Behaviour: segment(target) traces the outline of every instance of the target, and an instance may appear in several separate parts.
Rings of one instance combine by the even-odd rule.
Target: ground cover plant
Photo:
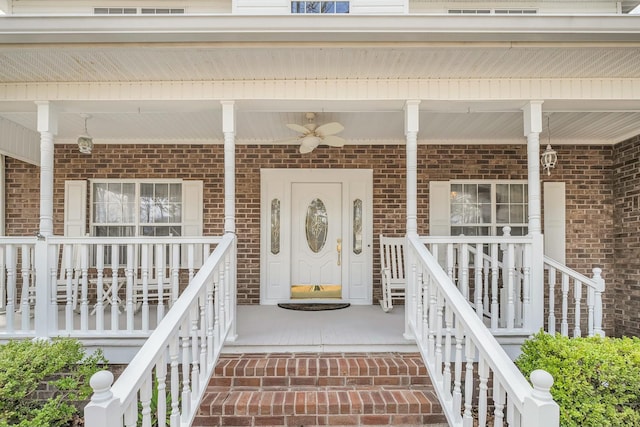
[[[577,427],[640,426],[640,338],[567,338],[558,334],[554,336],[541,332],[523,344],[523,354],[516,360],[516,364],[527,378],[534,369],[544,369],[554,377],[554,384],[551,390],[554,400],[560,405],[560,425],[564,427]]]
[[[42,340],[11,341],[0,347],[0,427],[17,426],[21,427],[46,426],[68,426],[79,413],[78,407],[91,396],[92,390],[88,382],[93,373],[104,368],[106,361],[100,350],[88,356],[79,341],[66,338],[61,338],[50,341]]]

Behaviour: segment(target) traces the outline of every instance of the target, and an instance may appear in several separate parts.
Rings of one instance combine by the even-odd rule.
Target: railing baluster
[[[594,335],[594,309],[595,293],[595,289],[587,286],[587,295],[586,299],[588,316],[587,319],[587,332],[590,337]]]
[[[433,291],[436,295],[437,312],[435,317],[436,321],[435,332],[435,366],[436,380],[442,380],[442,375],[443,364],[442,345],[443,333],[442,328],[444,319],[443,318],[444,297],[438,290],[437,286],[434,283],[433,287]]]
[[[149,244],[141,244],[141,268],[142,290],[142,328],[143,332],[148,332],[150,328],[149,321],[150,323],[149,300],[149,274],[150,264],[149,266],[150,257],[153,256],[153,245]]]
[[[73,329],[73,319],[74,315],[73,310],[73,296],[74,264],[74,253],[75,249],[69,246],[65,252],[64,266],[61,265],[61,270],[65,270],[65,329],[70,333]],[[54,285],[54,293],[57,292],[56,277],[52,282]]]
[[[171,410],[170,425],[173,427],[179,425],[181,415],[180,414],[180,408],[179,403],[180,399],[179,376],[179,342],[180,338],[179,334],[175,334],[169,343],[169,352],[171,372],[170,376],[171,386]]]
[[[200,383],[201,387],[206,387],[207,381],[206,374],[208,365],[207,364],[208,359],[207,350],[208,349],[207,334],[208,326],[206,312],[207,314],[208,293],[206,288],[202,290],[199,300],[199,307],[200,315],[199,328],[200,350]]]
[[[467,335],[465,345],[465,357],[466,361],[465,372],[465,399],[463,419],[463,427],[473,427],[473,417],[472,413],[474,385],[474,373],[475,349],[474,344],[469,336]]]
[[[182,408],[181,412],[183,424],[187,422],[190,416],[190,403],[191,399],[190,376],[191,359],[190,354],[189,325],[189,317],[188,314],[180,328],[180,334],[182,342],[182,357],[181,361],[182,369]]]
[[[581,319],[581,309],[582,287],[582,283],[575,279],[574,283],[575,317],[574,337],[581,337],[581,329],[580,325]]]
[[[490,265],[489,261],[485,259],[483,265],[483,310],[486,311],[490,310],[490,302],[489,291],[491,287],[490,274]]]
[[[505,396],[505,391],[496,375],[493,375],[493,392],[494,414],[494,427],[504,427],[504,418]]]
[[[199,327],[198,322],[200,317],[197,305],[191,309],[190,320],[191,318],[191,347],[191,387],[193,392],[197,394],[200,389],[200,370],[199,359],[200,355],[199,338]]]
[[[456,341],[455,352],[454,375],[453,405],[453,412],[457,422],[461,422],[462,398],[462,357],[463,347],[464,331],[461,322],[456,319],[456,332],[455,337]]]
[[[21,245],[21,271],[22,287],[21,308],[22,314],[21,329],[26,332],[29,328],[31,312],[30,307],[31,292],[32,290],[30,284],[30,271],[31,265],[30,248],[26,245]],[[35,300],[35,294],[34,297],[34,302]]]
[[[507,280],[507,314],[506,312],[507,320],[507,324],[506,325],[507,329],[513,329],[515,324],[515,292],[514,288],[515,284],[515,267],[514,244],[507,244],[507,269],[508,273]]]
[[[134,323],[135,307],[133,299],[134,297],[134,290],[135,282],[134,273],[135,267],[134,263],[135,257],[135,246],[132,244],[127,244],[126,249],[127,257],[125,274],[126,282],[126,306],[127,328],[128,333],[134,331]]]
[[[569,282],[569,277],[566,273],[562,273],[562,282],[561,286],[562,298],[562,310],[561,331],[562,336],[568,336],[568,304]]]
[[[531,304],[531,269],[530,260],[532,259],[531,246],[525,244],[524,250],[523,263],[522,261],[523,268],[522,291],[522,310],[518,326],[523,327],[529,327],[524,323],[529,321],[532,309]]]
[[[165,271],[164,248],[163,244],[160,243],[155,245],[155,268],[157,291],[158,298],[157,309],[157,323],[158,325],[164,316],[164,285]]]
[[[499,271],[498,257],[499,245],[495,243],[491,245],[491,329],[497,329],[499,325],[500,310],[499,303]]]
[[[484,312],[483,303],[483,259],[484,251],[482,243],[478,243],[475,248],[476,252],[474,256],[475,283],[474,288],[476,311],[477,314],[480,319],[483,319]]]
[[[141,413],[142,417],[142,427],[152,427],[151,416],[151,409],[152,387],[152,377],[150,373],[143,383],[140,392]]]
[[[171,268],[171,287],[172,285],[171,294],[172,294],[171,299],[172,305],[177,299],[179,295],[179,281],[180,259],[180,244],[173,244],[171,252],[172,253]]]
[[[468,243],[462,243],[460,248],[459,261],[459,272],[460,270],[458,288],[466,300],[470,299],[469,298],[469,258]]]
[[[453,310],[445,303],[445,342],[444,361],[443,380],[444,396],[446,400],[450,400],[452,398],[451,393],[451,367],[452,345],[453,319]]]
[[[488,386],[489,368],[486,362],[484,357],[481,356],[479,359],[478,366],[479,388],[478,393],[478,426],[482,427],[487,425],[487,415],[488,409],[487,398]]]
[[[96,328],[99,332],[104,330],[104,307],[103,303],[104,281],[104,245],[98,244],[96,248],[96,254],[97,285],[96,283],[97,301],[94,310],[93,310],[96,316]]]
[[[425,272],[427,279],[427,286],[429,298],[428,303],[429,319],[428,338],[427,343],[429,356],[433,364],[435,361],[435,348],[436,334],[437,310],[437,288],[434,283],[431,276],[428,272]]]
[[[429,290],[422,272],[417,274],[417,288],[420,293],[420,295],[417,301],[416,312],[416,335],[426,340],[429,327],[428,308]]]
[[[15,297],[17,290],[16,283],[17,285],[16,268],[16,260],[15,245],[7,245],[6,250],[7,289],[6,320],[6,326],[7,332],[11,333],[15,331],[14,321],[15,307]]]
[[[195,274],[195,268],[194,270],[195,260],[195,245],[193,244],[188,244],[187,247],[187,261],[188,273],[189,281],[190,283]]]
[[[78,247],[81,252],[80,256],[81,272],[81,303],[80,307],[81,317],[81,331],[85,332],[88,330],[89,322],[89,298],[88,294],[89,290],[88,282],[89,258],[89,245],[83,244]]]
[[[549,312],[548,315],[547,330],[550,335],[555,335],[556,329],[555,302],[556,269],[553,267],[548,267],[548,308]]]
[[[119,304],[120,299],[118,295],[119,281],[118,274],[120,265],[119,264],[119,254],[120,246],[114,243],[111,247],[111,269],[112,273],[111,288],[111,330],[116,332],[119,328],[119,313],[120,315]]]
[[[136,427],[138,418],[138,403],[137,399],[131,402],[124,412],[124,425],[127,427]]]
[[[167,401],[166,378],[167,364],[166,362],[165,353],[160,355],[159,360],[156,366],[157,394],[157,402],[156,407],[157,423],[158,427],[162,427],[166,426],[167,414]]]

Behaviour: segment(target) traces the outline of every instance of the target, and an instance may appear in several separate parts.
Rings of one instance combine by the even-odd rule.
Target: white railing
[[[157,425],[188,426],[192,424],[225,340],[235,334],[236,274],[236,236],[230,233],[225,235],[186,289],[176,301],[145,344],[114,384],[111,372],[103,371],[96,373],[91,380],[94,393],[84,412],[86,425],[91,427],[152,426],[157,419]]]
[[[31,321],[33,313],[33,307],[29,302],[29,289],[35,285],[35,275],[33,265],[34,261],[35,243],[35,237],[0,237],[0,335],[5,334],[16,336],[34,336],[34,327]]]
[[[432,236],[421,238],[422,243],[426,244],[429,249],[449,278],[475,310],[477,314],[494,333],[508,331],[529,333],[531,329],[527,322],[532,309],[531,289],[532,265],[532,240],[528,237],[513,237],[509,235],[509,227],[505,227],[505,236],[479,236],[475,237],[457,236],[436,237]]]
[[[532,388],[469,304],[447,273],[441,268],[435,255],[429,252],[420,238],[414,234],[407,237],[409,279],[407,285],[406,310],[409,327],[415,338],[428,370],[444,411],[451,426],[487,426],[492,415],[494,426],[537,426],[554,427],[559,425],[559,409],[549,393],[553,380],[549,374],[543,371],[534,371],[531,376]]]
[[[568,268],[549,257],[545,257],[544,262],[546,272],[547,296],[547,333],[555,334],[559,325],[559,333],[568,337],[572,326],[572,337],[579,337],[586,333],[587,336],[605,336],[602,327],[602,317],[603,313],[602,300],[602,294],[605,289],[605,282],[601,275],[602,271],[599,267],[593,269],[593,278],[589,278]],[[561,304],[557,308],[555,301],[558,296]],[[560,284],[559,290],[556,285]]]
[[[108,238],[86,237],[75,238],[52,236],[45,239],[27,238],[0,238],[0,300],[5,313],[0,314],[0,338],[18,337],[27,335],[43,337],[63,335],[81,338],[120,336],[127,331],[127,338],[147,337],[164,316],[167,310],[177,299],[181,292],[194,277],[221,237],[112,237]]]

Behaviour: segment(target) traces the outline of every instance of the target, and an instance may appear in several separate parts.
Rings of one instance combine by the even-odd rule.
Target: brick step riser
[[[431,381],[425,376],[362,376],[348,377],[344,376],[332,377],[312,377],[308,376],[298,377],[294,376],[288,377],[278,377],[267,376],[263,377],[212,377],[209,382],[209,387],[257,388],[264,389],[276,388],[280,389],[284,388],[288,389],[309,387],[320,388],[342,388],[365,387],[376,387],[380,386],[393,387],[402,387],[409,388],[429,385]]]

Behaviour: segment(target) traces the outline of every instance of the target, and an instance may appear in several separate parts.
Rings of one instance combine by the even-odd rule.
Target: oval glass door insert
[[[310,249],[315,253],[320,252],[326,243],[328,228],[328,217],[325,205],[318,197],[317,199],[312,200],[307,209],[307,213],[305,221],[305,229],[307,242]]]

